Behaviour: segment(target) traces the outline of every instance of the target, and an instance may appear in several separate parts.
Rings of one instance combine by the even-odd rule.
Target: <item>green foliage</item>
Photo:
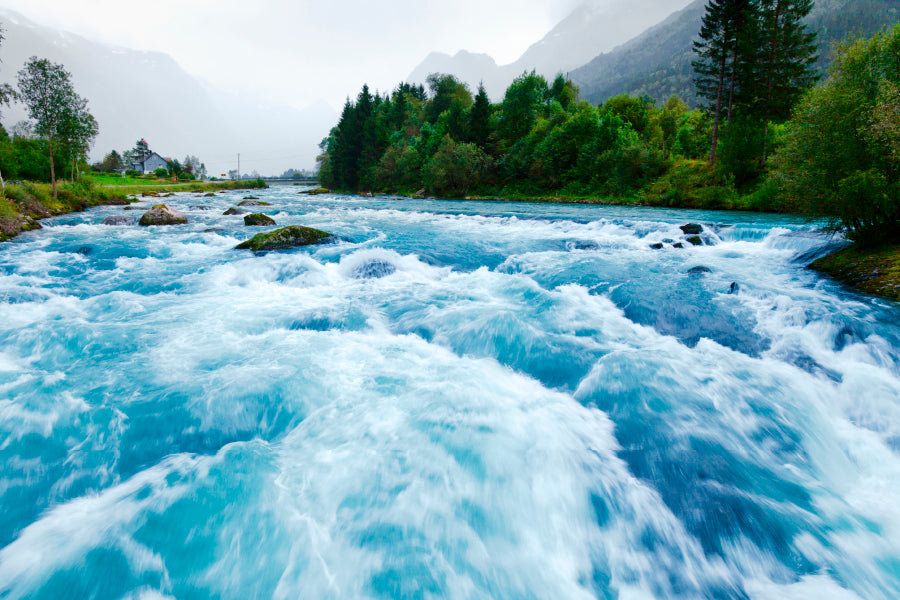
[[[818,215],[829,216],[856,241],[873,244],[900,239],[900,155],[897,151],[900,116],[897,88],[900,84],[900,28],[899,24],[893,30],[851,43],[842,48],[835,61],[829,81],[805,94],[784,134],[784,145],[776,156],[777,166],[770,177],[779,185],[789,207]]]
[[[644,203],[655,206],[686,207],[709,209],[735,208],[738,196],[734,188],[723,174],[721,170],[709,165],[707,161],[684,159],[677,159],[667,173],[651,184],[639,197]]]
[[[468,191],[480,183],[488,175],[490,168],[490,159],[476,144],[455,142],[448,134],[442,140],[437,152],[426,165],[424,174],[428,190],[437,195],[448,197],[464,197]]]
[[[161,168],[157,168],[154,172],[154,175],[159,178],[167,177],[169,175],[169,171],[165,168],[159,167]]]

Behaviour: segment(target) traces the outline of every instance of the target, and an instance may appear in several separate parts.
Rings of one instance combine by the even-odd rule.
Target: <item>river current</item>
[[[796,217],[653,209],[298,195],[296,186],[256,192],[279,225],[302,224],[334,233],[335,243],[259,256],[232,248],[256,230],[222,212],[247,194],[231,192],[208,198],[182,193],[165,201],[188,214],[189,225],[151,228],[101,225],[106,216],[139,217],[142,211],[107,206],[44,221],[44,226],[0,247],[0,599],[494,598],[557,599],[875,600],[900,598],[900,306],[847,290],[803,267],[834,241]],[[678,226],[704,223],[704,246],[690,246]]]

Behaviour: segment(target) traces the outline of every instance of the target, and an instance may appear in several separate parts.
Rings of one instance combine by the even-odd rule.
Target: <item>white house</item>
[[[144,174],[153,173],[156,169],[161,168],[167,169],[168,168],[166,159],[161,156],[157,153],[153,152],[142,160],[137,160],[133,161],[130,168],[134,170],[139,171]]]

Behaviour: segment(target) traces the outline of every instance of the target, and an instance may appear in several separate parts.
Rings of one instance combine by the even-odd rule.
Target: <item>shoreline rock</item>
[[[825,274],[838,281],[861,292],[876,295],[900,302],[900,243],[872,249],[860,249],[854,245],[820,258],[809,264],[807,268]]]
[[[246,226],[276,226],[276,221],[267,215],[260,213],[255,213],[244,216],[244,222]]]

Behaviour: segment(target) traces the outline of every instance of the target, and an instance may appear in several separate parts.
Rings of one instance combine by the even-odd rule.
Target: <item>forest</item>
[[[619,95],[596,106],[580,99],[578,87],[561,75],[550,81],[535,73],[524,73],[511,84],[500,102],[492,103],[482,87],[474,92],[450,74],[432,74],[424,85],[402,83],[385,95],[364,86],[354,100],[348,98],[338,123],[321,145],[320,181],[332,189],[460,198],[481,197],[569,199],[675,207],[803,212],[830,219],[854,240],[873,244],[900,238],[900,26],[863,38],[850,38],[837,49],[825,78],[815,68],[818,58],[815,37],[801,22],[813,5],[810,0],[710,0],[694,49],[694,86],[702,104],[693,108],[676,96],[664,99]]]

